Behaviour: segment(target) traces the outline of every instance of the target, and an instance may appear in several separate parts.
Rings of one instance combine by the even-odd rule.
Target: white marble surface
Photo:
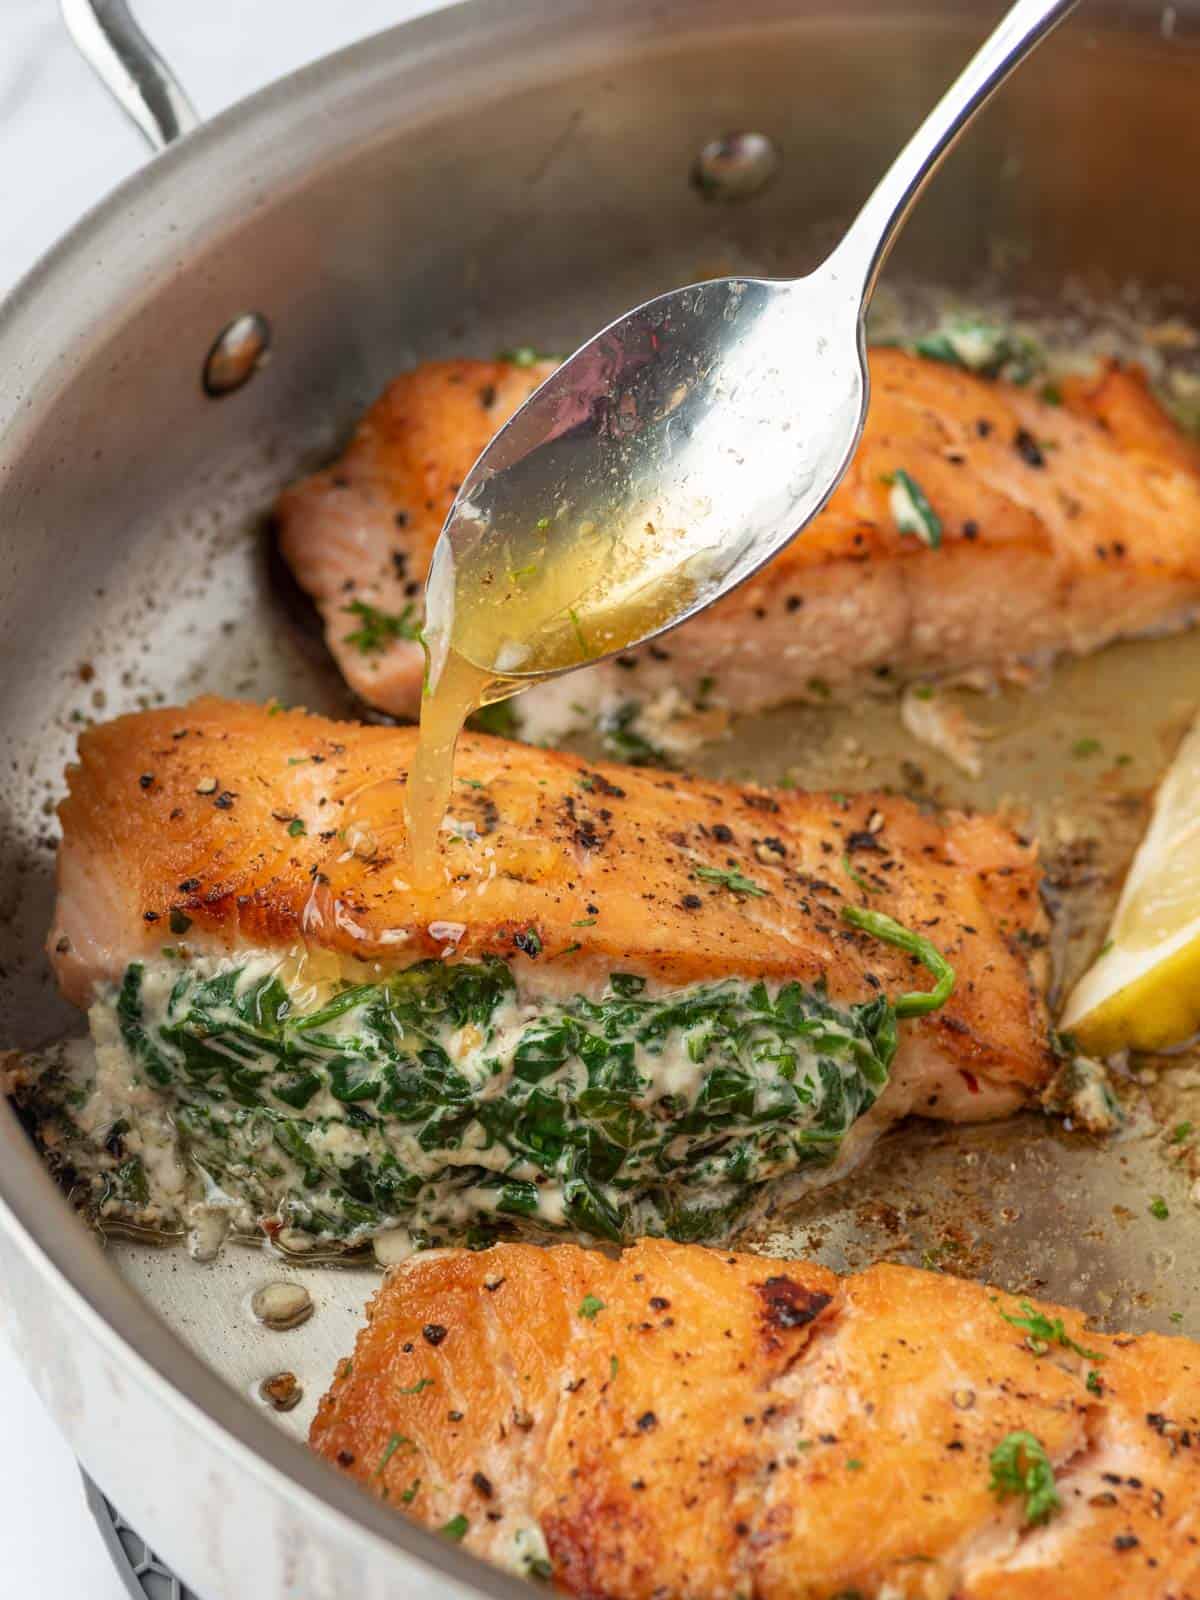
[[[0,210],[0,296],[4,295],[47,247],[111,187],[146,159],[144,144],[79,59],[60,22],[55,0],[0,0],[0,169],[4,174],[4,205]],[[201,115],[210,115],[246,93],[333,49],[436,6],[440,0],[355,0],[347,6],[320,0],[134,0],[140,21],[183,83]],[[84,1504],[76,1466],[15,1361],[0,1345],[0,1406],[7,1447],[0,1451],[0,1547],[4,1551],[0,1592],[6,1600],[120,1600],[125,1597]]]

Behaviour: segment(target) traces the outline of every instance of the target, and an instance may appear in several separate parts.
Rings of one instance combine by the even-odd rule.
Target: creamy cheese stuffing
[[[767,1181],[832,1164],[848,1131],[883,1090],[896,1041],[896,1014],[886,1000],[836,1007],[814,988],[735,979],[658,991],[633,974],[614,974],[587,993],[535,995],[521,988],[502,961],[425,962],[373,982],[312,985],[289,980],[296,963],[259,954],[136,963],[90,1009],[93,1052],[61,1052],[47,1059],[21,1092],[41,1125],[43,1141],[101,1218],[188,1232],[205,1251],[228,1229],[351,1245],[401,1229],[417,1246],[482,1240],[511,1222],[617,1241],[648,1233],[695,1239],[727,1232]]]

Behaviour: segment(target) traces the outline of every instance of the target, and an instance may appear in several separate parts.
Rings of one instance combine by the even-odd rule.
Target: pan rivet
[[[274,1410],[281,1413],[293,1410],[303,1397],[303,1390],[294,1373],[287,1371],[282,1371],[263,1380],[259,1387],[259,1395]]]
[[[248,381],[268,357],[271,335],[270,325],[263,316],[256,312],[244,314],[234,319],[218,336],[206,357],[203,373],[203,388],[210,397],[221,397],[238,389]]]
[[[777,147],[766,135],[754,132],[734,132],[713,140],[703,147],[692,169],[691,182],[708,199],[730,201],[746,199],[762,190],[776,173],[780,159]]]
[[[256,1319],[266,1327],[276,1330],[287,1330],[297,1327],[311,1316],[314,1308],[311,1296],[302,1285],[285,1281],[274,1281],[259,1288],[251,1298],[251,1310]]]

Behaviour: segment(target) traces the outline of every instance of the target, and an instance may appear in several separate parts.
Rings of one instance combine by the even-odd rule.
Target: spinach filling
[[[702,1240],[726,1233],[771,1180],[827,1165],[885,1086],[897,1043],[897,1001],[834,1005],[818,988],[730,979],[652,995],[640,977],[614,974],[600,997],[522,1002],[502,960],[421,963],[379,981],[348,986],[308,1010],[265,964],[128,966],[119,990],[103,1002],[127,1084],[157,1091],[170,1114],[176,1171],[189,1172],[187,1200],[225,1208],[233,1226],[284,1225],[321,1239],[354,1244],[391,1227],[406,1227],[419,1245],[485,1241],[513,1221],[615,1241],[647,1233]],[[103,1214],[134,1220],[150,1196],[152,1162],[132,1110],[100,1126],[99,1077],[57,1095],[56,1117],[68,1133],[74,1170]],[[179,1200],[158,1206],[158,1220],[186,1224],[188,1205]],[[111,1083],[104,1088],[104,1108],[116,1105]],[[80,1159],[85,1136],[94,1159]]]

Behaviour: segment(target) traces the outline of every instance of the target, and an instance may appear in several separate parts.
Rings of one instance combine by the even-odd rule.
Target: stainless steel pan
[[[281,82],[176,141],[192,119],[185,98],[124,29],[124,101],[155,140],[171,146],[87,217],[33,272],[0,313],[0,990],[8,1045],[31,1045],[79,1023],[56,998],[40,956],[49,917],[54,824],[50,813],[80,720],[206,687],[349,711],[306,614],[275,569],[259,521],[279,483],[326,452],[389,375],[407,361],[448,352],[568,343],[622,308],[662,287],[739,264],[794,274],[813,261],[995,17],[965,0],[478,0],[381,35]],[[296,1367],[313,1399],[344,1347],[372,1280],[359,1271],[308,1275],[319,1305],[303,1341],[276,1352],[254,1333],[242,1303],[247,1288],[273,1272],[257,1252],[195,1269],[172,1253],[111,1244],[106,1251],[72,1217],[13,1118],[0,1112],[3,1322],[86,1467],[207,1600],[528,1592],[387,1512],[310,1457],[248,1397],[267,1364]],[[1071,274],[1104,291],[1133,278],[1168,293],[1194,281],[1200,238],[1200,7],[1092,0],[1006,90],[936,180],[900,247],[891,275],[1054,295]],[[1156,1150],[1136,1139],[1103,1154],[1031,1125],[955,1138],[919,1132],[889,1149],[853,1191],[823,1202],[802,1240],[837,1265],[894,1226],[919,1255],[936,1190],[985,1244],[976,1268],[1013,1283],[1033,1276],[1092,1309],[1165,1326],[1173,1293],[1190,1303],[1196,1284],[1186,1216],[1155,1233],[1131,1201],[1158,1174]],[[1127,705],[1136,773],[1149,782],[1164,753],[1157,711],[1179,717],[1200,690],[1200,653],[1189,643],[1112,653],[1060,680],[1071,714],[1111,722]],[[768,134],[781,155],[767,188],[740,205],[705,199],[690,180],[697,154],[715,136],[742,129]],[[820,774],[812,716],[738,736],[720,758],[726,765],[803,760]],[[1053,745],[1037,706],[1000,737],[1005,767],[971,797],[1051,783],[1024,747]],[[1100,1211],[1129,1198],[1121,1237],[1080,1242]],[[234,339],[219,370],[207,362],[223,330],[269,341],[269,363]],[[78,34],[92,13],[120,34],[123,8],[108,0],[72,6]],[[101,23],[90,24],[93,49],[117,72]],[[1158,1295],[1142,1301],[1130,1286],[1143,1266]]]

